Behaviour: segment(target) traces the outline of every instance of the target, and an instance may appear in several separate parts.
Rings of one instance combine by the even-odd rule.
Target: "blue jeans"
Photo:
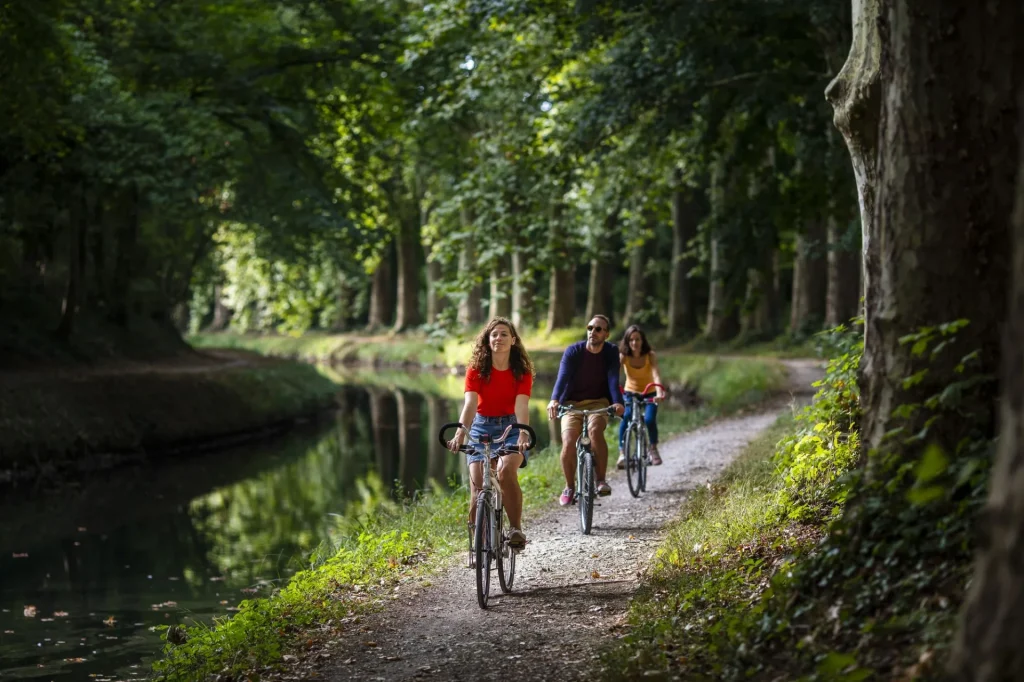
[[[510,415],[498,417],[488,417],[477,414],[474,419],[471,426],[468,441],[476,441],[484,433],[488,434],[493,438],[499,438],[507,427],[517,421],[515,415]],[[518,441],[520,429],[514,428],[510,432],[506,440],[501,445],[491,445],[492,459],[497,457],[496,451],[502,447],[514,447]],[[474,451],[467,454],[467,464],[485,461],[485,449],[483,445],[468,444]],[[528,461],[528,452],[523,452],[523,461],[519,468],[526,468]]]
[[[648,430],[649,440],[649,445],[656,445],[658,442],[658,432],[656,419],[657,415],[658,405],[653,403],[644,405],[644,414],[643,418]],[[624,400],[625,410],[622,418],[620,422],[619,433],[619,445],[620,451],[624,446],[624,441],[627,428],[632,418],[632,406],[631,397],[639,394],[626,391]],[[656,396],[656,392],[651,392],[643,396],[643,398],[651,398]]]

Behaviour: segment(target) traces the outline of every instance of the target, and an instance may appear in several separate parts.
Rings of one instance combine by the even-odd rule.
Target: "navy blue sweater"
[[[572,388],[574,379],[584,353],[588,352],[586,348],[586,341],[581,341],[569,346],[563,353],[551,399],[560,403],[564,403]],[[620,365],[618,348],[613,344],[606,341],[600,353],[606,363],[607,371],[607,393],[604,397],[608,399],[611,404],[622,403],[619,387],[619,373]]]

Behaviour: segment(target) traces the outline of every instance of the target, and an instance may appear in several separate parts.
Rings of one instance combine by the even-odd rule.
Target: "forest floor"
[[[510,675],[538,679],[582,680],[602,675],[600,653],[623,634],[630,599],[643,580],[645,568],[664,536],[663,528],[678,515],[690,491],[709,484],[743,449],[782,414],[810,397],[810,383],[821,376],[820,361],[786,361],[790,371],[790,398],[778,398],[750,415],[724,419],[660,445],[665,464],[649,471],[648,492],[635,499],[630,496],[623,472],[611,470],[612,496],[598,499],[592,534],[584,537],[578,529],[578,508],[550,505],[537,517],[523,523],[530,542],[518,559],[514,590],[503,596],[492,575],[491,603],[486,612],[476,605],[474,572],[465,567],[466,552],[459,553],[438,576],[411,581],[396,588],[390,606],[376,613],[345,619],[338,635],[299,656],[287,656],[290,667],[278,679],[383,680],[418,679],[468,680],[505,679]]]

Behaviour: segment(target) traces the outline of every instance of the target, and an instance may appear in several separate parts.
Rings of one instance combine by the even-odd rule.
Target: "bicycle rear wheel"
[[[577,473],[577,486],[579,499],[580,519],[580,528],[583,534],[591,534],[592,525],[594,500],[596,496],[596,484],[592,451],[586,450],[580,460]]]
[[[625,456],[625,460],[627,480],[630,492],[634,498],[638,497],[641,490],[639,464],[636,460],[635,452],[638,439],[637,428],[629,427],[626,432],[623,452]]]
[[[638,429],[636,461],[638,468],[638,486],[640,491],[646,492],[647,472],[647,463],[648,435],[645,427]]]
[[[501,590],[506,594],[512,591],[515,574],[516,556],[517,552],[509,546],[508,541],[507,532],[503,530],[503,520],[504,514],[503,510],[498,510],[498,531],[499,545],[497,549],[498,579]]]
[[[477,503],[476,516],[475,543],[475,564],[477,593],[479,606],[486,609],[488,604],[490,582],[490,572],[493,555],[490,534],[490,500],[482,493]]]

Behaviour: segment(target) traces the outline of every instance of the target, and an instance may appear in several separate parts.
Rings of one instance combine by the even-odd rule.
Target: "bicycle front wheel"
[[[638,497],[641,490],[639,467],[639,464],[636,459],[636,444],[638,440],[638,435],[636,427],[629,427],[626,432],[623,452],[625,456],[626,470],[627,480],[630,492],[634,498]]]
[[[482,494],[478,500],[476,512],[475,547],[475,558],[476,582],[479,607],[486,609],[488,604],[490,574],[493,552],[491,546],[490,511],[490,501]]]
[[[637,470],[639,491],[646,492],[647,472],[647,464],[648,436],[646,428],[640,427],[637,440],[637,448],[636,457],[638,469]]]
[[[512,591],[515,574],[516,556],[517,552],[509,546],[507,534],[503,529],[503,522],[504,512],[498,509],[498,536],[500,544],[497,550],[497,560],[499,583],[502,591],[507,594]]]
[[[577,474],[580,517],[580,529],[583,534],[590,534],[592,527],[594,500],[596,496],[596,485],[593,455],[588,449],[579,460]]]

